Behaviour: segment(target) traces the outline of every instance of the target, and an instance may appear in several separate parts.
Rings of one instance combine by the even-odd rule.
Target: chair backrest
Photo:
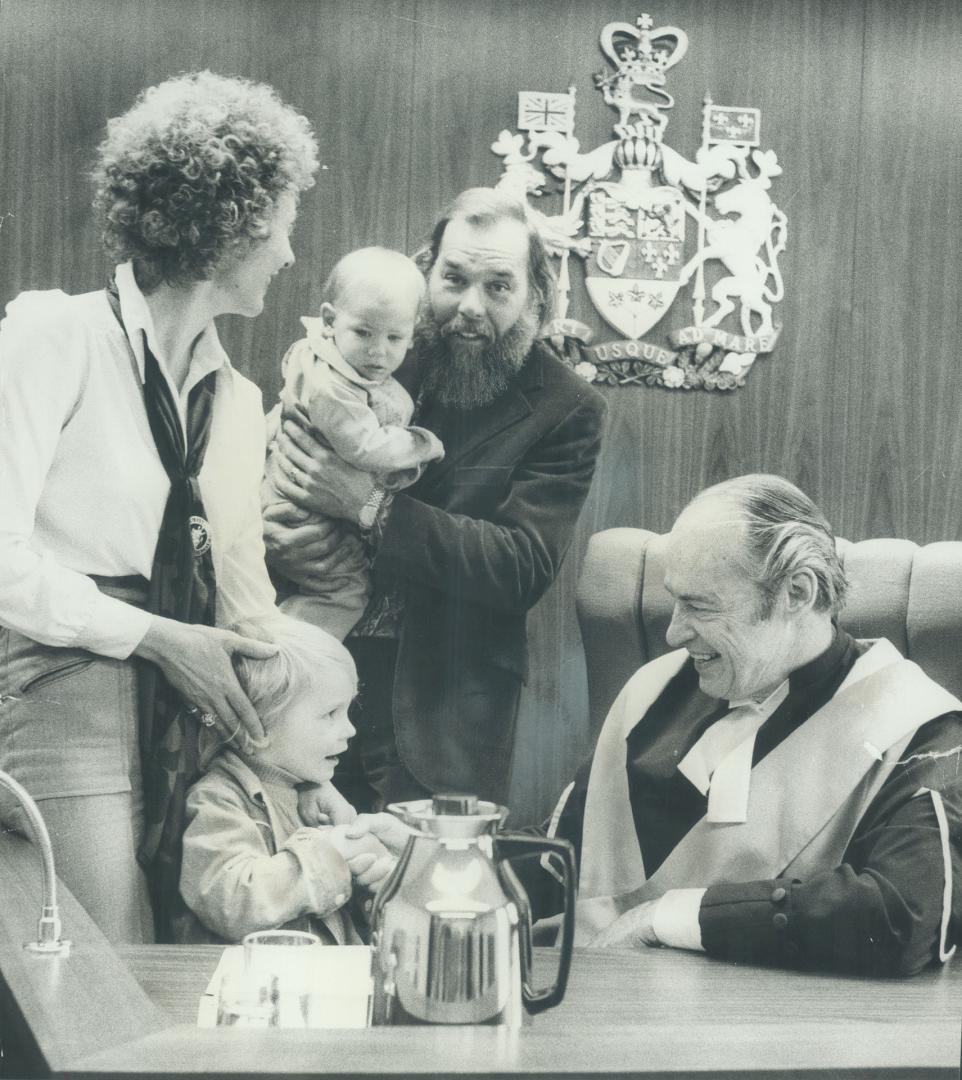
[[[840,539],[836,542],[851,588],[840,621],[843,627],[858,638],[886,637],[907,657],[918,663],[927,674],[958,696],[962,696],[962,542],[948,541],[921,546],[903,539],[873,539],[855,543]],[[577,607],[586,656],[591,730],[596,734],[615,696],[633,672],[644,663],[668,651],[665,637],[673,606],[663,583],[667,537],[641,529],[617,528],[596,533],[590,540],[578,586]]]

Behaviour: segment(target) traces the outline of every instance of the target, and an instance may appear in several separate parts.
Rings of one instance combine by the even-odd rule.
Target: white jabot
[[[762,701],[748,700],[730,702],[730,712],[709,727],[691,748],[679,764],[678,769],[702,794],[708,794],[707,821],[712,822],[746,822],[754,744],[758,730],[786,698],[790,686],[787,678]]]

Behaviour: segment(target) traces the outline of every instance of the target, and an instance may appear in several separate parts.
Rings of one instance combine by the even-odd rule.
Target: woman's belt
[[[88,575],[100,591],[106,595],[141,608],[146,606],[150,586],[148,580],[140,575],[134,575],[111,577],[95,575]]]

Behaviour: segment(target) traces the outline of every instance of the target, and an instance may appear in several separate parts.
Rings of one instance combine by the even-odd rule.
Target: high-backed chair
[[[839,538],[837,546],[850,582],[849,596],[839,622],[857,638],[886,637],[905,655],[955,695],[962,696],[962,542],[948,541],[921,546],[903,539],[875,539],[854,543]],[[586,656],[591,730],[597,733],[614,698],[632,673],[642,664],[670,650],[664,638],[672,614],[672,603],[663,583],[667,537],[641,529],[617,528],[596,533],[590,540],[578,586],[577,607]]]

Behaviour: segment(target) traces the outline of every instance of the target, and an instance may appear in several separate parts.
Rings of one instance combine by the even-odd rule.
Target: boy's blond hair
[[[268,731],[272,721],[287,710],[293,701],[312,691],[316,692],[322,705],[325,692],[342,680],[348,681],[352,698],[357,691],[357,676],[353,658],[343,644],[327,632],[313,625],[278,612],[276,617],[260,624],[266,634],[278,648],[277,654],[266,659],[254,659],[243,656],[235,656],[234,666],[240,683],[265,727]]]

